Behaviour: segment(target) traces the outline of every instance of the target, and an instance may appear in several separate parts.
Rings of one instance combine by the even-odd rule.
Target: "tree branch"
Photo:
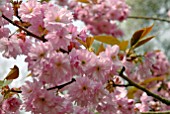
[[[36,39],[40,40],[44,42],[47,41],[47,40],[43,38],[36,35],[29,31],[25,28],[17,24],[8,18],[4,15],[2,13],[2,18],[3,18],[10,23],[24,31],[29,35],[36,38]]]
[[[2,13],[2,17],[10,23],[22,30],[26,32],[27,34],[28,35],[29,35],[35,38],[44,42],[48,41],[42,37],[40,37],[29,31],[25,28],[17,24],[8,18],[4,15]],[[69,53],[69,52],[61,48],[58,50],[64,53]],[[11,37],[11,36],[10,35],[10,37]]]
[[[167,105],[170,105],[170,100],[169,100],[158,95],[153,93],[144,87],[134,82],[122,73],[125,71],[125,67],[123,67],[120,72],[119,75],[121,77],[127,81],[128,81],[129,84],[147,93],[148,96],[151,96],[158,100]]]
[[[156,112],[150,111],[148,112],[143,112],[140,114],[170,114],[170,111],[160,111]]]
[[[128,16],[129,19],[139,19],[152,20],[161,21],[165,22],[170,23],[170,20],[169,19],[165,19],[156,17],[152,17],[140,16]]]

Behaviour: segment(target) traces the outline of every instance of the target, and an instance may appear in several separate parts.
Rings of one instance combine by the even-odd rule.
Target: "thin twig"
[[[11,89],[10,92],[18,93],[22,93],[22,91]]]
[[[123,67],[119,74],[119,76],[126,80],[126,82],[127,80],[129,84],[147,93],[148,96],[151,96],[158,100],[167,105],[170,105],[170,100],[169,100],[158,95],[153,93],[144,87],[136,83],[123,74],[125,70],[125,67]]]
[[[170,23],[170,20],[169,19],[165,19],[156,17],[152,17],[140,16],[128,16],[129,19],[139,19],[152,20],[161,21],[165,22]]]
[[[127,84],[128,85],[122,84],[117,84],[113,83],[113,87],[128,87],[133,85]]]
[[[61,89],[66,86],[76,81],[73,77],[72,80],[64,84],[57,86],[46,89],[48,90],[59,89],[57,90]]]
[[[68,85],[76,81],[73,77],[72,80],[66,83],[62,84],[61,85],[52,87],[47,89],[47,90],[51,90],[58,89],[59,90]],[[19,90],[17,90],[11,89],[10,92],[21,93],[23,92]]]

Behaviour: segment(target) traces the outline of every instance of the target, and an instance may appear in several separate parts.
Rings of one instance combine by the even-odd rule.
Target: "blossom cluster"
[[[129,7],[125,2],[125,0],[88,0],[88,3],[82,3],[71,0],[70,3],[65,3],[67,2],[63,1],[70,9],[73,10],[74,19],[83,21],[87,27],[88,30],[94,35],[105,34],[109,34],[115,36],[122,36],[123,34],[123,33],[118,27],[116,23],[119,22],[121,22],[126,19],[129,13]]]
[[[82,47],[82,43],[87,43],[89,36],[89,31],[91,35],[105,34],[114,36],[122,34],[115,23],[115,21],[123,21],[128,16],[129,8],[124,0],[87,0],[86,3],[62,0],[57,1],[58,5],[48,2],[39,2],[35,0],[30,0],[26,2],[15,2],[11,3],[7,0],[4,5],[0,6],[0,10],[3,14],[0,18],[0,50],[3,54],[3,56],[8,58],[11,57],[15,58],[21,54],[26,56],[25,62],[28,62],[28,68],[32,76],[32,81],[26,81],[25,84],[16,90],[8,88],[7,90],[2,88],[0,109],[2,113],[19,113],[19,110],[23,109],[28,112],[39,114],[93,114],[97,113],[102,114],[134,114],[138,112],[153,110],[167,110],[170,108],[164,104],[157,101],[149,96],[144,92],[139,91],[132,93],[134,97],[128,96],[131,89],[126,87],[127,81],[122,78],[120,74],[122,67],[126,69],[124,73],[132,80],[142,84],[156,93],[162,96],[169,97],[170,95],[168,92],[170,87],[170,83],[166,80],[166,76],[169,72],[170,64],[163,52],[158,51],[148,52],[143,55],[132,60],[125,51],[122,51],[119,45],[107,45],[104,50],[97,54],[95,51]],[[87,29],[78,30],[78,28],[73,24],[74,20],[81,20],[86,24]],[[10,19],[13,23],[12,24],[20,26],[16,33],[10,33],[10,29],[5,25],[9,25]],[[16,92],[21,93],[22,101],[16,96]],[[19,6],[16,14],[14,7]],[[18,17],[18,20],[13,19],[13,16]],[[63,85],[69,83],[66,87]],[[68,7],[60,7],[65,5]]]

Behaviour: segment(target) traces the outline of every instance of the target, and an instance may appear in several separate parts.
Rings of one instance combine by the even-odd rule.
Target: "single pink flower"
[[[71,85],[68,87],[69,93],[68,91],[69,97],[70,97],[72,101],[74,101],[80,106],[87,106],[91,104],[91,105],[95,105],[93,106],[95,107],[103,96],[104,94],[102,84],[91,80],[87,77],[78,77],[77,79],[76,77],[76,82],[75,82]]]
[[[45,12],[45,16],[44,20],[45,26],[46,27],[48,31],[60,30],[61,28],[66,26],[67,24],[72,22],[73,17],[71,12],[65,8],[60,8],[57,6],[52,6],[48,8]]]
[[[21,49],[18,45],[19,45],[19,38],[18,40],[16,35],[14,35],[9,39],[5,37],[1,38],[0,41],[0,51],[4,51],[3,54],[3,56],[8,57],[6,58],[12,57],[16,58],[18,56],[16,55],[22,54],[22,50]]]
[[[41,12],[40,3],[35,0],[30,0],[27,2],[22,2],[22,5],[21,3],[20,7],[18,11],[19,15],[23,21],[29,22],[32,18],[38,14],[43,13]]]
[[[8,112],[17,112],[19,109],[21,104],[21,100],[17,98],[11,97],[11,98],[4,100],[2,106],[3,110],[4,110]]]

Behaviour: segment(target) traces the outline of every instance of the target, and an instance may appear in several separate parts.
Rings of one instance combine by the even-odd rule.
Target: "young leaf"
[[[2,88],[4,83],[4,81],[2,80],[0,80],[0,88]]]
[[[139,90],[135,87],[129,87],[128,90],[127,96],[129,99],[133,99],[134,98],[134,94]]]
[[[85,47],[87,48],[86,42],[83,41],[77,38],[76,39],[77,41]]]
[[[138,41],[144,38],[152,29],[154,25],[150,25],[152,26],[146,27],[144,28],[139,30],[134,33],[131,39],[131,47],[137,43],[138,43]]]
[[[120,49],[120,50],[125,51],[127,49],[129,41],[125,40],[127,41],[123,41],[118,44]]]
[[[151,31],[154,25],[154,24],[150,26],[142,29],[144,30],[144,31],[141,37],[143,38],[144,37]]]
[[[30,73],[26,76],[28,77],[32,76],[32,73]]]
[[[87,48],[90,48],[92,45],[94,41],[94,38],[92,37],[87,37],[86,40],[86,44]]]
[[[102,36],[95,36],[93,37],[94,39],[103,43],[109,44],[112,45],[119,44],[120,42],[118,39],[112,36],[106,36],[100,35]]]
[[[146,85],[154,81],[163,81],[165,78],[165,76],[159,76],[157,77],[152,77],[145,80],[141,82],[140,81],[140,85]]]
[[[89,3],[89,1],[87,0],[76,0],[79,2],[85,3]]]
[[[19,74],[19,69],[15,64],[13,68],[11,68],[11,70],[8,74],[5,79],[9,80],[18,78]]]
[[[13,80],[0,80],[0,88],[1,88],[10,84],[10,82],[11,84]]]
[[[99,48],[98,49],[96,53],[96,55],[99,55],[100,52],[105,51],[105,46],[104,48],[103,43],[101,43]]]
[[[156,36],[151,36],[147,38],[139,41],[135,46],[134,44],[134,48],[136,48],[146,43],[151,40],[151,39],[155,37]]]
[[[144,31],[143,29],[136,31],[133,35],[131,39],[130,46],[131,44],[131,47],[137,43],[140,39]]]
[[[11,80],[5,80],[3,84],[3,87],[9,85],[11,82],[12,84],[13,79],[9,79]]]

